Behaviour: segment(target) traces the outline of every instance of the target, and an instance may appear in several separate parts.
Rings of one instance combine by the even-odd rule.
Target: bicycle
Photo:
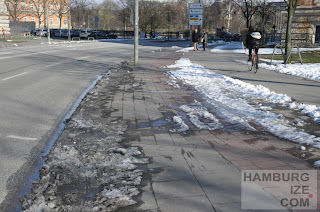
[[[258,49],[258,47],[256,46],[252,49],[251,60],[248,61],[248,67],[249,71],[253,71],[254,73],[258,73],[257,72],[259,68],[258,64],[259,62],[259,60],[258,55],[256,49]]]

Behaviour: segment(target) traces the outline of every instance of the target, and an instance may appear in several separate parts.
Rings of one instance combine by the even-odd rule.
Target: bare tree
[[[73,25],[75,25],[79,29],[82,24],[82,23],[87,21],[88,16],[88,12],[92,3],[88,0],[71,0],[70,3],[71,16],[73,17],[72,19],[74,23]]]
[[[235,6],[234,1],[230,0],[228,0],[224,2],[222,12],[223,17],[224,21],[224,26],[227,32],[229,32],[230,31],[231,23],[233,16],[236,4]]]
[[[57,15],[59,19],[59,29],[61,29],[62,21],[63,17],[67,16],[69,14],[70,8],[68,4],[68,1],[66,0],[57,0],[55,7],[57,9],[55,10]]]
[[[132,14],[134,14],[134,0],[119,0],[118,9],[117,13],[116,14],[117,19],[119,19],[121,23],[120,23],[123,27],[124,29],[124,33],[127,29],[127,26],[129,26],[131,25],[129,21],[131,13]],[[124,38],[126,35],[127,34],[124,34]]]
[[[125,20],[128,19],[128,15],[120,14],[123,12],[120,8],[119,5],[112,0],[105,0],[97,7],[98,13],[99,19],[100,19],[99,23],[98,28],[105,29],[112,29],[121,22],[125,25]],[[119,22],[116,20],[120,20]],[[125,13],[128,14],[129,12]]]
[[[42,17],[45,13],[44,14],[45,10],[45,1],[43,0],[31,0],[32,5],[33,3],[34,9],[34,14],[38,19],[39,20],[38,24],[38,28],[40,28],[41,24],[43,20],[42,21]]]
[[[240,9],[242,13],[246,20],[246,25],[247,27],[251,26],[251,20],[253,16],[256,12],[257,10],[256,6],[257,4],[257,0],[234,0],[234,2]]]
[[[169,41],[170,34],[170,30],[175,24],[175,19],[177,15],[178,11],[176,10],[175,5],[169,4],[168,4],[163,8],[164,10],[163,14],[165,15],[165,19],[166,23],[165,24],[167,29],[168,37],[167,37]]]
[[[151,1],[143,0],[141,0],[139,3],[139,29],[143,32],[147,33],[147,31],[149,23],[149,10],[150,6],[152,3]],[[146,34],[145,35],[146,37]]]
[[[149,12],[150,10],[148,17],[148,24],[150,31],[154,33],[155,32],[160,28],[161,24],[162,13],[161,10],[162,6],[161,3],[155,1],[150,5]]]
[[[189,30],[189,22],[188,24],[189,14],[188,1],[186,0],[178,0],[178,2],[172,4],[172,8],[175,12],[175,16],[173,22],[174,27],[173,30],[178,31],[184,31]],[[159,22],[161,22],[161,14],[159,14]]]
[[[23,11],[22,10],[22,5],[21,7],[22,0],[7,0],[5,1],[7,8],[7,9],[9,13],[10,17],[12,21],[17,21],[19,20],[19,16],[21,15]]]
[[[275,15],[274,10],[274,9],[271,5],[267,0],[262,0],[258,3],[257,10],[257,17],[259,17],[260,21],[259,26],[260,24],[260,30],[262,34],[262,39],[264,40],[265,35],[266,31],[266,26],[269,20],[270,21],[272,17],[273,16]]]
[[[216,26],[222,23],[222,3],[216,2],[213,3],[209,2],[205,2],[204,5],[204,14],[203,27],[208,31],[212,31],[216,29]]]
[[[291,51],[292,45],[292,38],[291,33],[293,18],[296,8],[298,4],[298,0],[284,0],[287,5],[287,14],[288,12],[287,21],[286,33],[285,46],[285,55],[284,62],[287,61],[287,57],[289,56],[289,52]]]

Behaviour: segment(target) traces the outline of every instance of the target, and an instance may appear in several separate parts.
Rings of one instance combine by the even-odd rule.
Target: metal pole
[[[51,44],[50,39],[50,31],[49,22],[50,24],[49,17],[48,13],[49,15],[48,6],[47,4],[47,31],[48,43]]]
[[[138,63],[138,52],[139,36],[138,38],[139,34],[139,3],[138,1],[140,0],[135,0],[135,16],[134,23],[135,21],[134,32],[134,65],[137,65]]]
[[[71,20],[69,19],[71,18],[70,13],[70,9],[69,7],[68,16],[68,41],[70,41],[71,40],[70,29]]]

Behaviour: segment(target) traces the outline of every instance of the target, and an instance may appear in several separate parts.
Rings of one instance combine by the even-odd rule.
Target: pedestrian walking
[[[200,34],[197,29],[195,29],[192,35],[192,40],[194,47],[194,51],[198,50],[198,44],[200,36]]]
[[[201,37],[200,41],[203,45],[203,49],[205,52],[205,49],[207,45],[207,34],[204,30],[204,32]]]

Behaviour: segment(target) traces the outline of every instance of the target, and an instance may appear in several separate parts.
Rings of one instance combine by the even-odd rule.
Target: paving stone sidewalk
[[[168,84],[169,78],[166,74],[167,69],[159,67],[171,64],[181,58],[182,54],[167,50],[140,56],[139,66],[133,72],[135,84],[125,84],[115,95],[111,107],[117,110],[110,115],[121,118],[128,122],[127,140],[130,145],[139,146],[143,152],[152,161],[147,166],[145,181],[141,198],[142,204],[129,210],[142,211],[182,212],[191,211],[241,211],[241,170],[313,170],[309,162],[289,154],[298,146],[287,141],[281,140],[269,134],[261,133],[250,134],[246,132],[236,131],[231,132],[220,130],[211,131],[198,129],[188,123],[190,129],[186,135],[169,131],[172,127],[171,118],[180,112],[178,106],[190,103],[195,99],[200,102],[206,102],[192,89],[180,84],[181,88],[177,89]]]

